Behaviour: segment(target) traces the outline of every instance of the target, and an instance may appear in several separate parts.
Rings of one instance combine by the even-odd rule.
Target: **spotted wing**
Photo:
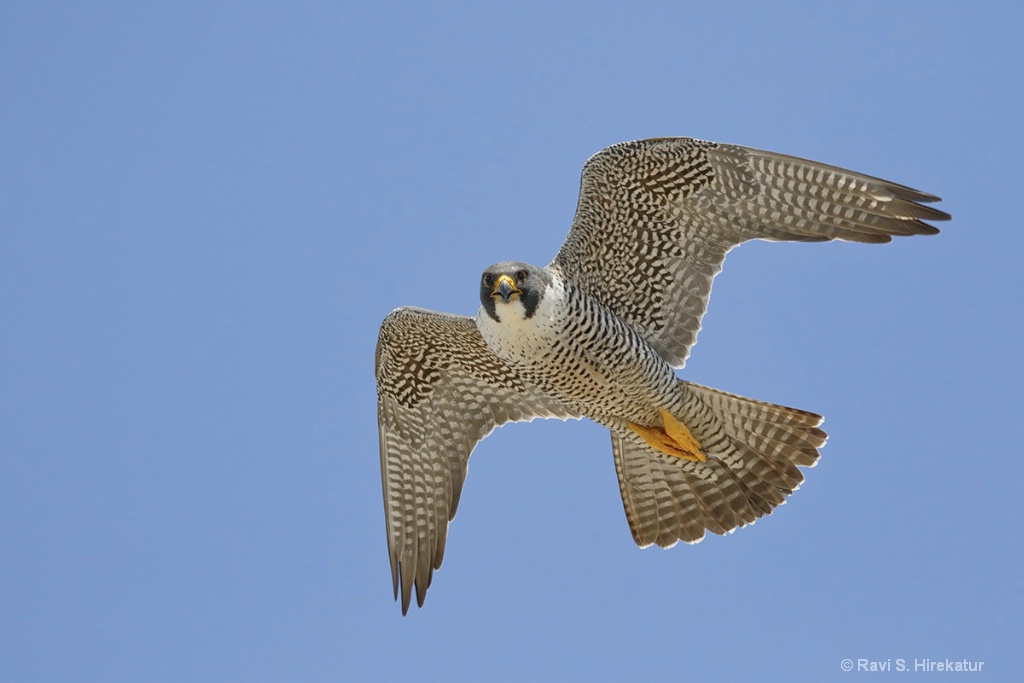
[[[720,271],[727,251],[749,239],[804,241],[844,240],[873,243],[889,242],[896,235],[934,234],[938,231],[924,220],[947,220],[950,215],[922,204],[939,200],[935,196],[880,179],[802,159],[748,148],[684,138],[663,138],[622,143],[608,148],[590,158],[583,169],[579,202],[572,228],[550,267],[578,285],[638,330],[673,367],[683,367],[700,328],[714,278]]]
[[[552,417],[563,418],[580,417],[524,381],[490,351],[476,327],[474,319],[408,307],[396,309],[382,322],[376,354],[376,370],[382,479],[391,568],[396,599],[401,586],[403,614],[407,612],[413,585],[421,607],[434,570],[441,566],[449,521],[454,517],[466,475],[469,456],[476,444],[495,428],[507,422]]]

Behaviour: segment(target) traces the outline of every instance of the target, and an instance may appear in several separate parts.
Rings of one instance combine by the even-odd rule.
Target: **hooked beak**
[[[498,279],[492,289],[491,296],[495,298],[500,297],[504,303],[508,303],[517,295],[523,294],[521,290],[517,288],[512,278],[507,275],[501,275]]]

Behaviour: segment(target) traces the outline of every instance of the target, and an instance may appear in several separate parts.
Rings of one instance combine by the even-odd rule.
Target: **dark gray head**
[[[521,315],[527,319],[533,316],[547,287],[551,280],[551,275],[545,270],[519,261],[504,261],[486,268],[481,276],[480,293],[480,300],[489,317],[499,322],[503,311],[514,310],[506,307],[514,306],[517,311],[521,305]]]

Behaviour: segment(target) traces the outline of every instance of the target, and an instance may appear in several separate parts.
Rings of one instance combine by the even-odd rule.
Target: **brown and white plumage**
[[[713,282],[729,249],[751,239],[811,242],[836,239],[873,243],[889,242],[894,235],[934,234],[939,231],[922,220],[948,220],[946,213],[918,203],[938,201],[935,196],[880,179],[789,156],[747,148],[683,138],[664,138],[617,144],[592,156],[584,166],[579,203],[572,228],[550,267],[559,270],[641,332],[672,366],[682,367],[697,336]]]
[[[382,324],[376,354],[381,467],[394,590],[398,593],[400,580],[404,612],[408,607],[413,583],[421,606],[433,570],[441,566],[449,520],[455,516],[472,448],[496,427],[509,422],[555,417],[563,419],[580,416],[525,383],[490,351],[482,339],[472,318],[407,307],[392,311]]]
[[[736,396],[677,379],[673,369],[683,367],[700,328],[713,282],[729,249],[747,240],[890,242],[892,236],[936,233],[924,220],[946,220],[950,216],[923,204],[938,198],[901,185],[794,157],[685,138],[666,138],[617,144],[593,156],[584,167],[578,208],[570,233],[549,267],[503,262],[485,270],[481,286],[482,307],[476,319],[408,308],[394,310],[382,324],[377,350],[378,407],[385,509],[394,586],[406,612],[415,585],[419,605],[443,554],[448,522],[454,516],[471,451],[496,425],[541,417],[588,417],[609,427],[625,512],[635,540],[640,546],[700,540],[706,529],[721,535],[769,513],[803,481],[799,467],[813,466],[826,439],[818,415]]]

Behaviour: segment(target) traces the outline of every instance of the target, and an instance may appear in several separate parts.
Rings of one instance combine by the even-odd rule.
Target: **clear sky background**
[[[983,659],[985,680],[1020,680],[1022,635],[1022,306],[1020,190],[1024,11],[1015,3],[246,3],[5,3],[0,12],[0,681],[557,680],[852,680],[841,659]],[[794,154],[880,176],[938,194],[955,219],[940,234],[881,246],[748,244],[730,254],[685,376],[714,387],[823,413],[831,440],[802,488],[775,514],[729,536],[667,550],[635,548],[622,512],[606,430],[588,422],[505,426],[479,445],[427,606],[403,619],[392,598],[380,487],[373,360],[378,324],[391,309],[406,304],[474,315],[481,268],[506,257],[547,264],[571,224],[582,165],[590,154],[622,139],[688,135]]]

